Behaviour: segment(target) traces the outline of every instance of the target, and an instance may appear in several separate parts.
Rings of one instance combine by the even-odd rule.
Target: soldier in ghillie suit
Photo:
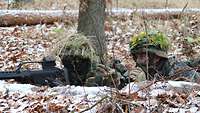
[[[76,85],[97,86],[104,86],[117,87],[117,89],[120,85],[120,87],[125,86],[121,84],[122,78],[125,80],[123,76],[120,74],[126,72],[123,70],[116,70],[119,66],[123,67],[125,70],[125,66],[124,68],[119,61],[117,62],[112,63],[114,67],[109,66],[105,65],[99,63],[99,58],[96,54],[90,42],[87,38],[87,37],[81,34],[75,34],[71,36],[64,36],[64,39],[60,40],[61,44],[59,44],[55,50],[56,52],[60,57],[64,66],[68,71],[69,75],[68,79],[70,84],[72,85]]]
[[[200,80],[200,76],[198,72],[194,69],[187,65],[186,63],[179,61],[174,57],[168,57],[167,52],[170,47],[170,43],[166,36],[163,33],[155,31],[151,31],[153,32],[142,32],[139,34],[131,38],[130,44],[130,48],[131,54],[133,58],[136,62],[136,65],[140,67],[145,72],[147,80],[158,79],[169,79],[184,78],[191,81],[200,83],[199,82]]]

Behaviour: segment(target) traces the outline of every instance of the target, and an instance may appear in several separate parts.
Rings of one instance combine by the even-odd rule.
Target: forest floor
[[[82,87],[68,86],[49,88],[51,87],[42,87],[26,84],[20,84],[13,81],[1,81],[0,94],[0,111],[5,112],[27,112],[32,113],[36,111],[39,112],[80,112],[88,108],[88,113],[99,112],[111,112],[108,110],[116,110],[126,112],[130,111],[134,113],[135,112],[194,112],[199,111],[200,107],[199,94],[199,84],[181,81],[162,81],[158,82],[154,81],[143,81],[144,73],[135,66],[135,62],[131,58],[129,50],[129,41],[132,36],[146,29],[159,30],[165,33],[169,38],[172,44],[170,51],[170,53],[176,55],[179,60],[185,60],[199,56],[200,50],[199,42],[200,36],[200,20],[199,15],[194,15],[177,19],[160,20],[162,19],[154,20],[155,19],[144,20],[137,16],[130,15],[107,17],[105,31],[107,39],[108,54],[110,58],[117,58],[121,60],[125,66],[129,67],[130,71],[136,78],[138,82],[132,83],[121,90],[112,89],[107,87]],[[36,61],[41,60],[42,57],[50,53],[57,40],[54,33],[63,32],[63,31],[70,35],[76,32],[77,23],[69,26],[62,23],[56,23],[51,25],[22,26],[8,27],[0,27],[0,40],[1,38],[0,47],[0,62],[2,71],[9,70],[14,70],[20,61]],[[28,65],[24,68],[38,68],[38,65]],[[144,21],[146,22],[146,26],[144,25]]]
[[[116,113],[126,113],[153,112],[157,113],[166,112],[183,112],[181,113],[189,112],[194,113],[200,111],[200,85],[192,82],[176,81],[143,81],[144,73],[136,67],[134,62],[130,55],[129,48],[129,41],[132,36],[146,29],[163,31],[170,40],[172,44],[169,54],[173,54],[180,60],[186,60],[200,56],[200,15],[183,16],[177,19],[168,19],[164,20],[160,19],[147,19],[145,20],[136,15],[124,15],[122,16],[106,17],[105,30],[107,41],[107,45],[109,58],[119,58],[123,63],[136,78],[138,82],[131,83],[121,90],[119,90],[107,87],[62,86],[51,88],[46,86],[40,87],[34,85],[17,83],[13,80],[5,81],[0,81],[0,112],[23,113],[32,113],[39,112],[37,113],[55,112],[74,113],[78,112],[93,113],[110,113],[116,111]],[[9,27],[0,27],[0,71],[10,70],[14,70],[20,61],[36,61],[41,60],[42,57],[51,53],[53,47],[56,45],[57,39],[54,35],[58,32],[64,32],[69,35],[76,32],[77,23],[69,26],[62,23],[55,23],[51,25],[19,26]],[[38,65],[28,65],[24,68],[32,69],[35,68],[39,68]],[[57,62],[59,67],[61,62]]]

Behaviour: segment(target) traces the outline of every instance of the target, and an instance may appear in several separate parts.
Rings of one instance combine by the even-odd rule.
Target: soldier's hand
[[[91,83],[96,86],[98,85],[99,86],[107,86],[114,87],[118,87],[120,83],[120,74],[113,69],[108,66],[106,66],[102,64],[98,64],[96,68],[92,73],[94,74],[89,76],[91,77],[90,78],[86,80],[87,85],[90,80],[89,86],[91,86]],[[93,81],[95,82],[90,82]]]

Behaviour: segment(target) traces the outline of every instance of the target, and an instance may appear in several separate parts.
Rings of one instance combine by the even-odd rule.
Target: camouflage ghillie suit
[[[168,57],[167,52],[170,46],[169,40],[165,37],[163,33],[154,31],[155,32],[146,32],[148,33],[143,32],[132,38],[130,42],[130,46],[131,54],[136,62],[137,66],[141,67],[144,72],[145,72],[147,77],[146,78],[150,79],[150,80],[155,78],[158,79],[164,79],[162,78],[170,79],[174,79],[178,77],[185,77],[195,82],[199,82],[200,78],[200,74],[195,70],[186,64],[186,63],[179,61],[174,57]],[[145,64],[144,63],[142,64],[137,62],[137,61],[141,61],[137,59],[141,59],[139,55],[141,54],[147,54],[148,60],[145,60],[149,63]],[[147,68],[148,66],[148,70]]]
[[[126,72],[126,68],[122,65],[120,61],[116,60],[112,64],[111,66],[103,65],[104,64],[99,64],[98,56],[96,55],[94,50],[89,40],[84,35],[80,34],[76,34],[71,36],[65,39],[61,40],[61,47],[57,46],[57,51],[55,48],[55,51],[60,57],[64,66],[68,70],[69,76],[68,78],[71,85],[76,85],[97,86],[107,86],[120,88],[124,86],[126,82],[124,82],[127,78],[123,76]],[[64,45],[63,42],[67,42]]]

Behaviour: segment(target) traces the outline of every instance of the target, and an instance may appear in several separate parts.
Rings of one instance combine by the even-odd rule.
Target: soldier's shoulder
[[[170,75],[174,75],[178,77],[186,77],[192,80],[193,81],[195,81],[196,78],[199,78],[200,74],[198,72],[197,73],[195,69],[190,66],[184,61],[182,61],[176,58],[175,54],[174,56],[170,56],[168,59],[169,63],[170,61],[171,70],[169,74]]]

